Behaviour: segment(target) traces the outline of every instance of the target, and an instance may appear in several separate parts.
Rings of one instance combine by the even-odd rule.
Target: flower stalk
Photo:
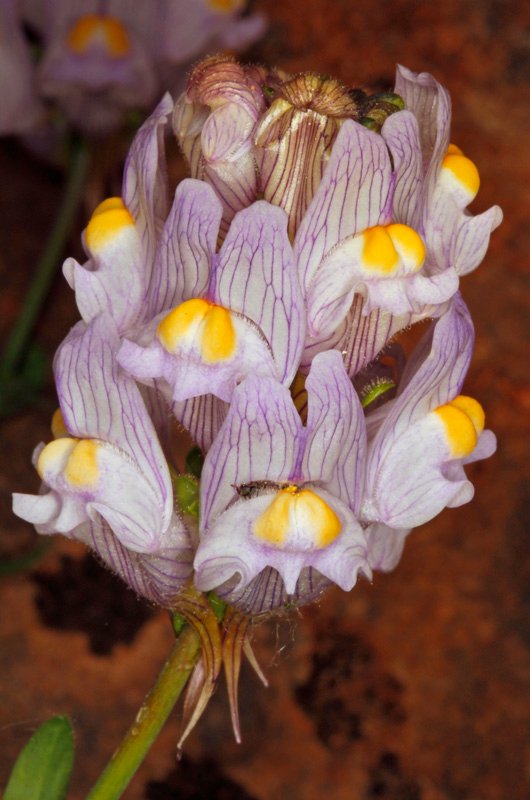
[[[170,655],[165,663],[155,684],[146,697],[134,721],[100,777],[88,795],[86,800],[114,800],[121,797],[164,725],[181,694],[198,659],[200,650],[200,638],[192,626],[186,626],[179,636]]]

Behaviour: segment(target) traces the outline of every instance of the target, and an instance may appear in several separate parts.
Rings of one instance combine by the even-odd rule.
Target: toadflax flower
[[[286,231],[287,220],[284,211],[261,201],[236,215],[219,253],[215,250],[222,210],[221,204],[209,186],[198,181],[186,180],[177,187],[174,204],[161,237],[161,257],[156,261],[153,279],[163,311],[135,331],[137,341],[126,338],[118,356],[121,365],[135,378],[150,385],[155,381],[158,388],[173,406],[177,419],[185,410],[183,401],[210,394],[225,402],[230,402],[235,386],[248,374],[276,378],[289,387],[297,370],[305,334],[304,308],[291,248]]]
[[[63,271],[74,292],[82,319],[58,349],[54,374],[65,428],[54,442],[38,447],[34,458],[44,484],[39,496],[15,494],[14,511],[46,534],[59,532],[85,541],[140,594],[173,610],[199,633],[203,653],[192,674],[185,702],[182,742],[203,712],[224,663],[234,730],[238,741],[237,682],[243,653],[259,672],[248,641],[253,619],[311,602],[333,583],[348,593],[360,577],[395,568],[409,532],[444,509],[470,501],[474,490],[464,471],[467,464],[491,455],[496,445],[479,402],[463,392],[473,345],[473,326],[459,291],[459,277],[478,266],[501,216],[497,206],[474,217],[466,210],[478,187],[477,167],[449,140],[449,98],[433,77],[399,68],[394,92],[371,96],[311,73],[295,76],[263,67],[241,66],[229,57],[213,56],[193,68],[186,92],[174,103],[167,94],[137,133],[126,164],[121,197],[109,198],[96,208],[83,234],[86,263],[67,258]],[[202,450],[202,472],[194,460],[195,478],[175,475],[170,435],[175,419]],[[192,171],[169,198],[164,136],[170,120]],[[393,339],[400,330],[430,317],[430,328],[408,359]],[[182,480],[193,485],[195,509],[183,517]]]
[[[46,534],[59,533],[87,542],[110,567],[117,572],[141,594],[154,601],[165,604],[175,596],[191,572],[191,545],[189,536],[174,507],[170,473],[151,420],[135,382],[120,371],[115,358],[119,337],[111,318],[101,315],[87,326],[82,321],[72,330],[57,352],[54,368],[64,427],[59,438],[37,448],[34,455],[35,466],[43,482],[43,492],[37,495],[14,494],[14,513],[36,525],[38,532]]]
[[[464,465],[489,457],[496,449],[496,441],[493,432],[484,429],[484,412],[477,400],[460,393],[471,357],[474,339],[473,328],[469,311],[458,294],[446,312],[433,324],[409,359],[397,388],[396,396],[367,417],[368,439],[365,485],[360,516],[369,536],[369,560],[372,567],[378,569],[392,569],[399,557],[405,535],[413,528],[430,520],[446,507],[460,506],[473,498],[474,490],[464,471]]]
[[[241,16],[246,4],[241,0],[157,0],[147,3],[128,3],[121,0],[104,0],[46,1],[36,4],[28,0],[9,0],[0,7],[0,28],[16,25],[15,14],[20,28],[26,23],[42,43],[42,55],[32,74],[29,70],[30,52],[23,44],[21,33],[16,33],[17,49],[11,48],[14,58],[2,62],[2,84],[10,85],[13,80],[21,87],[23,74],[27,78],[23,90],[37,82],[42,99],[55,104],[74,125],[87,133],[100,135],[118,127],[127,111],[147,108],[156,101],[164,89],[179,89],[186,70],[194,58],[212,48],[244,49],[263,34],[266,26],[265,18],[258,13]],[[17,118],[9,121],[8,110],[3,104],[0,114],[0,130],[18,132]],[[34,108],[26,110],[26,115],[39,107],[35,101]]]
[[[313,568],[348,592],[354,586],[359,570],[369,574],[365,553],[365,538],[357,518],[363,486],[362,466],[365,449],[365,429],[361,405],[345,372],[339,352],[332,351],[316,356],[306,383],[309,398],[307,424],[305,429],[288,391],[272,379],[247,378],[236,390],[226,419],[206,458],[202,475],[201,506],[201,539],[195,559],[196,585],[203,590],[215,589],[223,596],[221,585],[238,573],[238,589],[244,589],[265,567],[272,567],[281,575],[287,594],[294,595],[302,570]],[[264,599],[258,596],[255,603],[260,609]]]

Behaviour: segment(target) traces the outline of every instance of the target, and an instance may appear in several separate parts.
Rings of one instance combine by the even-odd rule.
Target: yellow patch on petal
[[[59,472],[64,468],[65,464],[76,446],[78,440],[70,437],[64,437],[55,440],[46,445],[41,452],[38,458],[36,468],[39,475],[42,480],[46,472],[52,471]]]
[[[236,335],[230,313],[228,310],[219,306],[212,306],[208,312],[205,319],[202,340],[202,353],[204,361],[208,363],[215,363],[229,359],[233,354],[236,348]]]
[[[278,492],[268,507],[254,522],[253,530],[256,537],[275,547],[281,547],[285,545],[288,539],[292,536],[296,539],[297,532],[301,533],[304,538],[312,539],[312,545],[314,549],[321,549],[332,543],[340,534],[342,527],[340,520],[333,510],[316,494],[308,489],[299,489],[295,486],[288,486]]]
[[[450,145],[441,165],[442,173],[446,173],[462,187],[469,197],[469,202],[477,195],[480,185],[480,178],[478,170],[476,166],[470,159],[463,155],[462,151],[454,145]]]
[[[365,230],[362,234],[363,240],[362,259],[363,265],[367,270],[389,275],[393,273],[399,265],[399,255],[385,226],[375,226]]]
[[[72,485],[76,487],[83,487],[95,485],[99,477],[99,469],[97,461],[97,453],[99,445],[95,440],[85,439],[77,442],[67,462],[64,472],[65,479]]]
[[[162,319],[157,328],[157,335],[162,345],[168,352],[173,353],[184,338],[189,334],[192,327],[196,329],[204,320],[210,308],[210,304],[205,300],[199,298],[195,298],[184,302],[171,311],[167,316]]]
[[[462,411],[470,418],[475,428],[478,437],[485,428],[485,413],[479,402],[473,398],[468,396],[459,395],[450,402],[450,405],[460,409]]]
[[[401,258],[407,265],[409,271],[415,271],[420,270],[425,260],[426,252],[425,246],[422,239],[414,229],[406,225],[395,223],[387,226],[388,233],[393,243]]]
[[[129,35],[121,22],[113,17],[97,14],[88,14],[77,20],[67,35],[67,45],[75,54],[84,55],[95,43],[103,47],[111,58],[122,58],[129,53],[131,46]]]
[[[217,12],[228,14],[244,9],[246,0],[206,0],[211,9]]]
[[[186,338],[189,343],[197,338],[203,360],[207,363],[217,363],[228,359],[234,354],[237,344],[237,338],[230,312],[226,309],[199,298],[195,298],[184,302],[168,314],[159,324],[157,330],[157,335],[163,347],[170,353],[174,353]]]
[[[463,458],[470,454],[477,444],[478,438],[484,427],[485,414],[482,408],[478,402],[472,398],[460,395],[450,402],[439,407],[433,412],[441,419],[444,425],[452,456],[456,458]]]
[[[58,439],[67,436],[69,436],[69,432],[67,431],[61,409],[59,407],[54,413],[52,417],[51,424],[51,429],[54,439]]]
[[[404,224],[394,223],[385,226],[379,225],[367,229],[360,234],[363,242],[362,253],[362,264],[367,271],[384,276],[390,276],[396,273],[400,266],[404,266],[407,273],[418,271],[422,267],[425,257],[425,247],[421,238],[415,230]]]
[[[85,230],[85,238],[86,244],[90,251],[97,252],[103,248],[118,234],[125,228],[130,226],[134,226],[134,219],[125,206],[121,198],[113,197],[105,200],[96,207]]]
[[[125,209],[125,206],[121,197],[117,197],[108,198],[99,203],[97,207],[94,210],[91,218],[93,218],[100,214],[110,210]]]

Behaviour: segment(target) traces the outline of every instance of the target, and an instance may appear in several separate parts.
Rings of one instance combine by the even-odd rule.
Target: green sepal
[[[171,621],[174,632],[176,637],[178,637],[187,623],[185,618],[181,616],[178,612],[170,612]]]
[[[227,608],[227,604],[218,597],[212,589],[207,595],[208,601],[219,623],[223,621]]]
[[[56,716],[42,724],[20,753],[11,773],[4,795],[4,800],[63,800],[66,796],[74,759],[74,743],[72,726],[67,716]]]
[[[380,124],[370,117],[364,116],[359,119],[358,122],[365,127],[376,132],[379,132],[381,128]]]

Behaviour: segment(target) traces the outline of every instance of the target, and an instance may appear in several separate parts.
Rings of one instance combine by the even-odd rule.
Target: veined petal
[[[423,166],[422,153],[419,135],[418,121],[411,111],[401,111],[389,116],[382,127],[381,134],[391,152],[394,166],[395,184],[393,199],[393,217],[395,221],[415,227],[419,224],[418,209],[423,181]]]
[[[136,553],[124,547],[105,522],[98,523],[90,522],[75,530],[75,537],[93,549],[108,567],[120,577],[138,594],[150,601],[163,606],[173,607],[176,596],[191,574],[193,554],[189,538],[180,520],[175,519],[169,527],[164,537],[164,546],[154,554]]]
[[[391,164],[386,145],[381,136],[350,120],[345,120],[335,142],[330,159],[322,180],[302,221],[295,240],[295,250],[302,287],[306,292],[325,255],[336,245],[347,237],[367,228],[387,221],[389,199],[391,187]]]
[[[394,314],[403,314],[422,310],[431,288],[432,304],[446,300],[457,290],[458,281],[441,280],[442,286],[435,285],[420,273],[425,257],[425,247],[419,234],[407,225],[393,223],[372,227],[344,240],[324,258],[309,287],[308,296],[309,329],[313,336],[327,336],[344,319],[352,305],[354,294],[358,293],[365,297],[365,313],[369,313],[373,308],[381,308]]]
[[[334,346],[344,354],[344,364],[348,375],[352,378],[372,361],[396,333],[411,323],[411,315],[393,315],[382,309],[376,309],[368,314],[364,314],[364,300],[360,295],[356,295],[347,317],[344,333]]]
[[[245,587],[241,588],[237,575],[216,589],[216,594],[227,603],[254,617],[262,614],[266,615],[278,609],[283,609],[287,606],[292,607],[302,606],[314,601],[331,585],[330,580],[311,567],[302,569],[294,593],[288,595],[283,580],[275,569],[268,567],[263,570]]]
[[[229,403],[235,386],[249,374],[256,374],[265,377],[277,377],[278,371],[268,344],[252,322],[223,307],[196,297],[183,303],[169,313],[160,315],[143,330],[137,331],[142,345],[126,339],[122,344],[118,356],[119,364],[136,379],[151,386],[154,380],[169,402],[180,402],[210,393]]]
[[[89,326],[79,322],[64,340],[55,357],[54,370],[60,404],[66,428],[73,436],[83,439],[97,439],[107,442],[125,453],[136,465],[157,496],[157,507],[161,518],[158,531],[166,529],[172,512],[172,492],[167,464],[139,391],[133,380],[120,371],[116,359],[119,337],[111,318],[99,316]]]
[[[476,216],[470,215],[462,205],[458,192],[439,179],[431,193],[423,212],[423,226],[430,256],[438,271],[453,268],[458,275],[464,275],[475,269],[483,259],[489,243],[491,233],[499,226],[502,220],[502,211],[497,205]]]
[[[175,417],[189,433],[194,440],[204,453],[207,453],[219,431],[228,411],[228,404],[211,394],[207,394],[179,403],[172,403],[171,408],[172,412]]]
[[[169,205],[164,145],[164,129],[173,108],[173,102],[170,95],[166,93],[155,110],[137,132],[130,149],[125,165],[122,192],[124,202],[137,224],[144,250],[146,272],[149,279],[158,237],[168,213]]]
[[[241,588],[249,584],[252,579],[268,566],[277,570],[283,580],[288,594],[294,593],[301,571],[310,565],[348,592],[354,586],[360,569],[370,575],[365,556],[366,548],[364,533],[346,505],[322,489],[307,489],[288,495],[284,489],[275,495],[267,494],[248,500],[240,500],[220,516],[202,538],[195,558],[196,584],[203,591],[214,588],[239,572]],[[274,504],[282,500],[282,507],[277,510]]]
[[[398,388],[397,396],[377,435],[382,440],[387,434],[393,432],[397,435],[416,420],[459,394],[470,362],[474,340],[473,326],[469,312],[461,297],[457,294],[453,298],[447,311],[433,323],[418,345],[408,361]]]
[[[37,464],[39,475],[60,501],[56,509],[50,508],[51,516],[41,523],[47,530],[67,533],[98,514],[107,521],[124,546],[137,552],[151,552],[159,546],[160,515],[159,498],[155,490],[146,480],[135,463],[122,451],[104,442],[93,439],[77,439],[64,437],[47,444],[40,453]],[[76,507],[74,522],[70,528],[65,529],[65,511]]]
[[[249,377],[235,389],[227,416],[205,459],[201,480],[201,524],[207,528],[238,494],[236,488],[258,481],[284,482],[289,480],[297,462],[303,428],[287,388],[272,379]]]
[[[447,149],[449,142],[449,133],[451,114],[451,102],[449,94],[429,73],[416,73],[398,64],[396,75],[395,92],[403,98],[407,110],[412,112],[418,121],[419,134],[423,157],[424,172],[430,167],[429,172],[437,169]]]
[[[385,572],[390,572],[396,567],[401,557],[403,551],[406,538],[410,532],[410,529],[393,529],[381,523],[372,523],[365,531],[367,538],[367,543],[368,561],[372,569]]]
[[[262,201],[238,213],[231,224],[229,232],[219,254],[219,260],[212,279],[211,292],[216,301],[236,312],[240,313],[257,324],[271,347],[280,380],[288,385],[293,379],[297,369],[305,337],[305,316],[303,299],[297,276],[292,249],[287,234],[287,218],[284,211]]]
[[[354,513],[358,513],[363,490],[366,437],[363,413],[359,399],[354,390],[343,365],[341,354],[335,350],[315,356],[306,384],[308,400],[307,439],[302,464],[302,474],[306,480],[321,482],[329,492],[348,504]]]
[[[123,331],[138,321],[146,311],[144,305],[148,276],[145,265],[145,258],[138,227],[121,199],[116,197],[105,200],[96,208],[84,232],[83,241],[91,259],[83,267],[73,258],[67,259],[63,266],[63,272],[71,288],[75,291],[78,308],[84,321],[88,323],[101,313],[107,313],[113,318],[119,330]]]
[[[212,258],[215,253],[217,239],[222,212],[222,207],[212,188],[204,182],[186,178],[177,187],[172,208],[164,226],[157,251],[148,298],[149,319],[185,300],[203,295],[208,286]]]
[[[463,458],[474,452],[478,438],[473,419],[455,405],[458,399],[433,410],[410,426],[385,447],[377,461],[370,455],[367,480],[367,490],[362,509],[364,519],[379,521],[393,528],[408,528],[417,526],[431,519],[448,505],[459,505],[470,500],[474,492],[472,484],[466,480],[463,470],[449,474],[443,465]]]
[[[366,522],[381,522],[392,528],[410,528],[429,520],[447,505],[458,505],[472,499],[473,487],[466,477],[461,465],[474,459],[475,448],[479,456],[493,445],[490,432],[483,432],[484,414],[477,401],[459,394],[469,361],[473,343],[473,332],[469,315],[462,301],[456,296],[449,309],[434,325],[419,345],[403,374],[396,398],[389,403],[386,414],[383,406],[379,415],[379,425],[369,446],[366,479],[366,490],[361,513]],[[486,440],[486,446],[479,444],[484,436]]]

